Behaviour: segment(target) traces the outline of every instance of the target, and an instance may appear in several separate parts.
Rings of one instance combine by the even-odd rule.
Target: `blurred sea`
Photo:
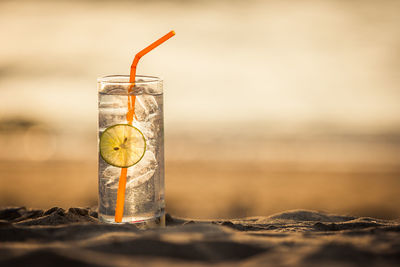
[[[24,205],[36,207],[86,205],[95,205],[97,192],[96,169],[97,77],[110,74],[127,74],[135,53],[173,28],[178,33],[175,37],[143,58],[139,65],[138,74],[164,77],[165,107],[167,207],[177,215],[199,217],[265,215],[282,209],[307,208],[362,215],[391,218],[400,216],[400,49],[400,2],[394,1],[102,1],[41,1],[0,1],[0,30],[2,34],[0,56],[0,205]]]

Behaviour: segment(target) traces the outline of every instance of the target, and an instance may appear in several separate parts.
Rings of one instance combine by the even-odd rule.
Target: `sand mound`
[[[315,211],[303,210],[290,210],[292,211],[288,211],[272,215],[267,218],[272,219],[288,220],[301,221],[310,221],[331,222],[342,222],[352,220],[356,218],[354,217],[344,216],[334,215],[330,215],[323,213]]]

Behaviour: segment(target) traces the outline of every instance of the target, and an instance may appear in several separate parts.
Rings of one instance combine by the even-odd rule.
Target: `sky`
[[[128,74],[130,65],[135,53],[172,29],[176,31],[176,36],[140,60],[138,74],[161,76],[164,80],[166,126],[172,131],[187,128],[226,125],[255,124],[270,131],[282,131],[296,129],[334,128],[352,132],[374,132],[397,131],[400,127],[400,104],[400,75],[400,30],[399,3],[395,1],[351,1],[250,1],[242,2],[220,1],[191,1],[187,3],[163,1],[138,2],[46,1],[1,1],[0,6],[0,30],[3,34],[0,52],[0,118],[26,117],[41,121],[59,131],[90,132],[96,128],[97,108],[96,77],[112,74]]]

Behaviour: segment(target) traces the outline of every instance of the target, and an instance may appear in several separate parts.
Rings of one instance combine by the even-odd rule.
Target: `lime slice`
[[[117,167],[126,168],[134,165],[140,161],[144,155],[146,150],[146,140],[143,134],[140,130],[133,126],[128,124],[118,124],[109,127],[101,134],[100,139],[100,154],[103,159],[109,164]]]

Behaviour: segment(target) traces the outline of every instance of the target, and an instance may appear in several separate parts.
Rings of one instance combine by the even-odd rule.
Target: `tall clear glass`
[[[113,75],[98,78],[98,138],[99,142],[103,132],[115,125],[128,124],[126,116],[128,111],[128,99],[130,94],[135,96],[134,110],[135,114],[132,124],[137,130],[143,134],[145,142],[145,149],[141,159],[134,165],[127,168],[127,177],[123,217],[121,222],[128,223],[136,223],[141,226],[152,227],[165,225],[164,206],[164,138],[163,115],[163,84],[160,78],[148,76],[137,76],[134,85],[129,82],[129,75]],[[114,223],[118,186],[121,173],[121,168],[106,162],[100,152],[101,148],[99,146],[98,171],[99,199],[99,219],[104,222]]]

